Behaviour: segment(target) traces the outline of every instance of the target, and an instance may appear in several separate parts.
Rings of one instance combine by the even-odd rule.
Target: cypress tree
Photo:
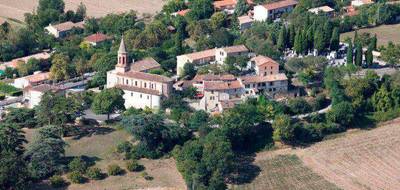
[[[355,61],[355,65],[360,66],[362,65],[362,57],[363,53],[362,51],[362,47],[360,43],[357,43],[356,46],[356,50]]]
[[[332,25],[329,21],[328,19],[324,24],[324,43],[325,47],[329,48],[327,47],[329,47],[329,43],[331,39],[332,33]]]
[[[324,51],[325,46],[324,35],[323,29],[322,31],[320,26],[319,28],[316,29],[314,36],[314,47],[318,52],[318,54]]]
[[[296,32],[294,44],[294,49],[297,54],[302,54],[303,50],[302,52],[302,35],[300,30],[299,30]]]
[[[314,28],[312,25],[308,30],[306,35],[307,37],[307,50],[309,51],[313,51],[314,47]]]
[[[348,40],[349,47],[348,47],[346,56],[347,60],[347,64],[353,64],[353,46],[351,40]]]
[[[288,40],[289,38],[289,42],[288,45],[289,43],[289,48],[292,48],[294,46],[295,36],[295,28],[293,24],[289,26],[289,30],[288,34],[289,36]]]
[[[354,39],[353,40],[353,44],[356,45],[358,40],[358,32],[359,31],[355,30]]]
[[[332,36],[330,42],[330,50],[333,51],[337,51],[339,48],[339,44],[340,36],[338,27],[335,27],[332,33]]]
[[[302,53],[306,55],[308,51],[308,42],[306,30],[303,30],[302,33],[301,37],[302,37],[301,45],[302,47]]]
[[[277,42],[277,46],[279,50],[284,51],[286,47],[286,30],[285,26],[282,26],[280,31],[279,34],[278,40]]]
[[[375,33],[373,38],[372,38],[370,46],[372,47],[372,50],[376,50],[377,48],[377,37]]]
[[[372,47],[370,47],[372,46],[368,47],[368,49],[365,53],[365,56],[366,64],[368,67],[372,66],[373,62],[373,60]]]

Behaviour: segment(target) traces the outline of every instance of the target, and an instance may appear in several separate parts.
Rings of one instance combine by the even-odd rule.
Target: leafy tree
[[[385,112],[391,110],[395,104],[392,98],[390,93],[386,87],[383,86],[372,96],[371,101],[373,106],[376,111]]]
[[[86,172],[87,168],[88,167],[86,162],[80,157],[77,157],[73,159],[68,165],[68,166],[70,170],[71,171],[75,171],[80,173],[83,174]]]
[[[190,11],[187,13],[186,17],[193,21],[198,20],[210,18],[214,11],[213,2],[212,0],[191,0],[189,6]]]
[[[21,190],[26,189],[29,183],[29,174],[26,167],[26,164],[22,157],[15,152],[11,151],[4,150],[0,152],[0,188],[3,189],[12,189]]]
[[[307,113],[311,111],[311,107],[305,99],[301,98],[297,98],[293,99],[290,99],[289,102],[289,106],[291,110],[294,114],[302,114]]]
[[[340,28],[336,27],[333,29],[332,36],[330,42],[330,50],[333,51],[337,51],[339,48],[340,36],[339,29]]]
[[[398,64],[399,64],[400,54],[400,46],[398,45],[396,45],[391,42],[389,42],[387,46],[381,51],[382,59],[383,60],[389,64],[390,66],[394,66]]]
[[[194,65],[195,64],[190,63],[186,63],[183,68],[183,71],[182,76],[184,77],[188,77],[186,78],[191,79],[196,75],[196,71]]]
[[[69,59],[67,56],[60,54],[55,54],[52,60],[52,65],[50,69],[50,78],[57,81],[66,80],[74,77],[75,75],[75,71],[71,64]]]
[[[95,96],[91,107],[93,111],[97,114],[107,114],[107,118],[109,121],[110,114],[116,111],[125,109],[124,108],[124,100],[122,96],[123,95],[123,91],[115,88],[111,89],[105,89]]]
[[[26,128],[31,128],[35,127],[37,122],[35,118],[35,112],[33,109],[23,108],[10,108],[4,120],[7,123],[14,124],[20,128],[23,128],[28,127]]]
[[[190,117],[187,124],[190,129],[197,130],[201,127],[206,125],[207,124],[209,120],[209,116],[208,113],[202,110],[201,110],[193,113]]]
[[[318,52],[319,53],[323,52],[325,49],[325,44],[326,46],[324,39],[324,33],[320,26],[316,31],[314,35],[314,46],[315,48]]]
[[[344,101],[333,105],[331,109],[327,114],[327,117],[329,121],[339,124],[345,127],[348,127],[351,122],[353,121],[354,115],[353,107],[352,107],[351,103],[347,102],[348,101]]]
[[[376,50],[377,48],[377,36],[375,33],[373,37],[371,40],[371,44],[370,45],[372,49],[372,50]]]
[[[210,20],[211,28],[214,30],[216,30],[220,28],[225,26],[226,25],[226,21],[227,17],[225,13],[223,12],[216,12],[218,13],[214,13],[211,17]]]
[[[295,140],[295,129],[294,125],[292,125],[290,116],[286,115],[280,115],[276,116],[273,122],[272,126],[274,130],[273,135],[274,140],[279,140],[285,143],[293,143]]]
[[[238,0],[236,4],[234,13],[236,17],[238,17],[242,15],[246,14],[249,9],[249,7],[246,1],[247,0]]]
[[[373,57],[372,50],[369,46],[367,50],[365,53],[365,55],[366,65],[370,67],[371,65],[372,67],[373,61]]]
[[[299,29],[296,33],[295,37],[294,46],[294,50],[295,50],[297,54],[302,54],[303,50],[303,46],[302,45],[303,41],[301,32]]]
[[[83,102],[77,102],[72,98],[68,98],[56,94],[51,92],[46,92],[42,97],[40,103],[36,108],[35,115],[37,119],[39,124],[56,125],[63,125],[69,122],[73,121],[80,115],[83,110],[83,105],[82,107]]]
[[[73,21],[76,22],[78,22],[83,21],[86,16],[86,6],[81,2],[78,6],[76,11],[74,17]]]
[[[62,137],[62,128],[55,126],[46,126],[41,128],[40,128],[32,144],[28,148],[26,153],[26,157],[29,161],[28,167],[31,174],[33,178],[37,179],[41,179],[48,176],[55,172],[60,170],[61,162],[65,152],[65,148],[66,144],[61,137]]]

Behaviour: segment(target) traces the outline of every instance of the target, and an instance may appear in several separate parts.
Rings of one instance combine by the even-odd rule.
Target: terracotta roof
[[[0,25],[4,24],[6,21],[5,19],[1,18],[0,19]]]
[[[141,88],[133,86],[125,85],[116,85],[115,87],[120,89],[129,91],[138,92],[146,94],[148,94],[160,96],[162,94],[159,91],[145,88]]]
[[[123,76],[131,78],[139,79],[144,80],[157,82],[164,83],[172,82],[174,80],[170,78],[165,76],[160,75],[152,74],[141,72],[134,71],[130,71],[128,72],[122,73],[118,73],[119,76]]]
[[[249,16],[247,15],[242,16],[238,17],[239,22],[240,24],[254,22],[254,20]]]
[[[57,92],[61,90],[56,86],[48,84],[43,84],[36,86],[32,87],[30,86],[25,89],[27,90],[40,92],[44,92],[43,93],[50,91],[55,92]]]
[[[96,43],[105,41],[109,39],[110,39],[110,37],[104,34],[100,33],[98,33],[90,35],[85,38],[85,41]]]
[[[335,10],[328,6],[322,6],[320,7],[312,8],[307,11],[311,12],[315,14],[318,14],[320,11],[326,13],[332,12]]]
[[[234,53],[247,52],[249,51],[245,45],[237,45],[235,46],[231,46],[222,48],[225,52],[230,53]]]
[[[184,16],[191,10],[189,9],[184,9],[186,10],[181,10],[174,13],[172,14],[181,15],[179,16]]]
[[[197,82],[206,81],[231,81],[236,80],[236,77],[234,75],[228,74],[219,75],[209,74],[204,74],[202,75],[198,74],[191,80],[194,81],[199,81]]]
[[[187,56],[189,58],[193,60],[204,59],[204,58],[215,57],[215,49],[207,49],[209,50],[199,51],[201,52],[196,52],[188,54],[184,54],[183,56]]]
[[[131,65],[131,70],[136,71],[145,71],[147,70],[160,68],[160,64],[155,60],[153,58],[149,57],[150,58],[146,58],[140,61],[134,62]]]
[[[236,80],[234,81],[228,81],[230,82],[222,81],[205,81],[204,84],[204,89],[207,90],[222,90],[237,89],[242,88],[240,81]]]
[[[219,102],[223,110],[224,109],[229,109],[233,108],[237,105],[241,103],[243,100],[239,98],[234,98],[236,99],[224,100]]]
[[[287,78],[285,74],[283,73],[279,73],[279,74],[263,76],[255,76],[257,75],[251,76],[246,76],[240,77],[240,81],[241,80],[243,84],[255,83],[268,82],[278,81],[287,80]]]
[[[349,5],[351,6],[344,7],[344,8],[346,11],[345,15],[350,16],[354,16],[358,14],[358,11],[354,8],[356,7]]]
[[[294,0],[283,0],[281,1],[280,1],[269,3],[262,5],[268,10],[272,10],[286,7],[291,6],[298,4],[298,2]]]
[[[280,65],[277,62],[270,58],[265,56],[257,56],[255,57],[254,57],[250,60],[253,61],[254,61],[256,65],[256,66],[260,66],[266,64]]]
[[[221,9],[228,6],[234,6],[238,3],[237,2],[236,0],[220,0],[218,1],[214,1],[214,3],[213,4],[215,9]]]
[[[54,25],[50,25],[59,31],[66,31],[70,30],[75,27],[78,28],[84,28],[84,23],[82,22],[74,23],[70,21],[66,22]]]
[[[0,70],[4,70],[7,67],[16,68],[18,64],[18,61],[24,61],[26,63],[30,58],[34,58],[39,60],[42,59],[46,59],[50,58],[51,54],[46,52],[42,52],[40,53],[34,54],[27,56],[13,59],[12,61],[6,62],[4,64],[0,65]]]
[[[27,80],[32,83],[35,83],[45,81],[49,79],[50,78],[49,76],[49,72],[45,72],[43,73],[39,73],[23,77],[22,78]]]

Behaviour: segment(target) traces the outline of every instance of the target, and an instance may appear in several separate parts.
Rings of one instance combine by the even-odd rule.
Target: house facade
[[[50,24],[48,25],[50,26],[45,27],[45,29],[48,33],[52,35],[56,38],[62,38],[67,36],[69,32],[73,30],[75,28],[83,29],[84,27],[84,22],[72,23],[74,22],[69,21],[67,22],[66,22],[54,25]]]
[[[29,86],[35,86],[43,83],[49,80],[50,76],[49,77],[49,72],[37,72],[32,75],[27,76],[15,79],[13,84],[12,84],[14,87],[22,89]]]
[[[263,22],[269,20],[267,19],[274,20],[280,18],[282,14],[291,12],[295,7],[298,3],[296,0],[282,0],[277,2],[267,3],[262,5],[258,5],[254,7],[254,20],[257,21]]]
[[[118,88],[124,91],[123,97],[125,101],[125,107],[144,108],[158,109],[160,106],[163,99],[168,97],[172,91],[173,80],[167,77],[159,75],[151,74],[137,70],[133,70],[135,62],[129,62],[128,57],[123,39],[122,38],[118,53],[118,61],[115,69],[107,72],[107,88]]]

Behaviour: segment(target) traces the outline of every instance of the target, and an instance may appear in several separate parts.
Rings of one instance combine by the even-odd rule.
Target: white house
[[[182,54],[184,55],[177,56],[177,75],[182,75],[183,71],[184,65],[188,63],[194,64],[197,66],[199,66],[215,62],[220,64],[224,63],[226,57],[230,56],[247,55],[249,51],[244,45],[239,45],[235,46],[225,47],[220,48],[210,49],[198,52],[191,53],[189,54]]]
[[[332,7],[326,6],[322,6],[320,7],[312,8],[307,11],[318,15],[319,14],[321,13],[326,15],[330,17],[332,17],[334,14],[334,9],[330,8]]]
[[[254,7],[254,20],[257,21],[263,22],[269,19],[273,20],[279,18],[282,14],[291,12],[295,7],[298,3],[296,0],[282,0],[280,1],[279,1],[268,3],[262,5],[258,5]]]
[[[128,57],[123,39],[122,38],[118,53],[118,62],[115,69],[107,72],[107,88],[113,88],[115,87],[123,90],[124,92],[123,98],[125,99],[125,107],[127,108],[131,107],[138,108],[147,108],[158,109],[163,99],[169,96],[172,90],[173,80],[167,77],[159,75],[151,74],[131,69],[134,67],[135,62],[131,63],[128,61]]]
[[[239,25],[240,32],[241,30],[242,32],[247,29],[251,27],[251,26],[254,22],[253,18],[247,15],[242,16],[238,17]]]
[[[27,76],[15,79],[13,85],[14,87],[23,89],[24,88],[30,86],[35,86],[45,82],[49,80],[49,72],[45,72],[43,73],[39,71],[40,72],[36,72],[32,75]]]
[[[372,4],[375,3],[371,0],[354,0],[352,1],[351,2],[351,6],[355,7],[359,7],[359,6]]]
[[[66,37],[71,30],[75,28],[83,29],[84,27],[84,22],[72,23],[74,22],[69,21],[67,22],[66,22],[54,25],[50,24],[48,25],[50,26],[45,27],[45,30],[50,34],[57,38],[59,38]]]
[[[50,91],[55,93],[60,94],[64,93],[66,91],[63,91],[56,86],[47,84],[40,84],[42,85],[34,86],[30,86],[24,89],[23,94],[24,99],[27,101],[27,107],[29,108],[33,108],[38,105],[39,105],[40,102],[42,97],[45,93]]]

